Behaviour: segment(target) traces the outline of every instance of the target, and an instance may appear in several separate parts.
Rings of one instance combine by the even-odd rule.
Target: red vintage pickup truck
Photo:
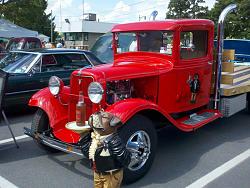
[[[183,131],[193,131],[223,116],[224,112],[219,108],[220,100],[221,55],[223,44],[223,24],[226,15],[235,9],[236,5],[229,5],[222,13],[219,21],[217,69],[214,76],[213,69],[214,24],[211,20],[199,19],[188,19],[140,22],[116,25],[112,30],[114,59],[113,63],[74,71],[71,76],[70,86],[65,86],[60,78],[52,77],[48,87],[38,92],[31,98],[29,105],[38,108],[30,129],[26,128],[25,133],[33,137],[38,144],[46,149],[54,149],[81,155],[80,135],[65,128],[66,123],[76,120],[76,107],[79,97],[79,93],[83,93],[84,98],[87,108],[86,113],[87,117],[101,109],[115,115],[121,119],[122,125],[119,130],[119,134],[133,154],[133,163],[125,171],[124,182],[134,182],[146,174],[153,162],[157,145],[157,136],[156,131],[168,125],[174,126]],[[215,84],[211,84],[211,77],[215,77]],[[211,92],[211,85],[215,90],[213,95]],[[242,109],[246,107],[243,104]]]

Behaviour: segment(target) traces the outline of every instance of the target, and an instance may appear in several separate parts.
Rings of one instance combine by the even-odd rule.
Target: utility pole
[[[53,41],[53,21],[52,18],[53,20],[52,13],[52,9],[51,11],[51,44]]]
[[[84,44],[84,31],[83,33],[84,29],[84,2],[85,4],[84,0],[82,0],[82,47]]]
[[[61,10],[62,12],[61,8],[62,10],[61,4],[61,0],[60,1],[60,32],[62,32],[62,13]]]

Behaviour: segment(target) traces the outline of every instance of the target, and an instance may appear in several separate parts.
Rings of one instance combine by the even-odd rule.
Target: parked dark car
[[[95,55],[88,51],[77,50],[71,49],[33,49],[35,50],[23,51],[12,51],[3,58],[0,62],[0,68],[4,71],[9,73],[8,81],[7,83],[4,101],[4,107],[24,105],[28,104],[29,99],[34,93],[43,88],[48,86],[48,82],[50,77],[55,75],[59,77],[64,81],[65,85],[69,85],[70,76],[73,71],[80,68],[102,64],[104,63],[98,59]]]

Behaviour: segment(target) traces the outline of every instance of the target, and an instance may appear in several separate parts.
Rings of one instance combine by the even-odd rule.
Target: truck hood
[[[113,80],[129,79],[134,78],[145,77],[158,75],[171,71],[173,68],[173,63],[165,58],[158,58],[150,56],[148,56],[142,55],[144,56],[129,57],[116,59],[113,64],[109,64],[97,66],[83,70],[81,73],[83,75],[89,75],[94,77],[98,79],[103,77],[106,81]]]

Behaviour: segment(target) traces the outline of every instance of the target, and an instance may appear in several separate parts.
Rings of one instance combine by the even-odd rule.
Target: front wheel
[[[32,121],[31,128],[32,132],[35,133],[44,133],[49,130],[50,126],[49,125],[49,120],[47,115],[42,109],[38,109],[35,114]],[[46,145],[45,145],[36,139],[34,139],[35,143],[42,149],[49,152],[55,153],[60,151],[58,150],[50,147]],[[48,134],[50,133],[45,133]]]
[[[157,144],[157,136],[155,128],[151,120],[144,116],[140,115],[136,115],[123,126],[119,132],[119,135],[126,145],[127,149],[129,149],[132,154],[131,162],[128,168],[124,169],[124,174],[123,183],[128,184],[134,182],[146,174],[150,168],[153,162],[155,156]]]
[[[246,109],[249,114],[250,114],[250,92],[248,93],[247,94],[247,108]]]

